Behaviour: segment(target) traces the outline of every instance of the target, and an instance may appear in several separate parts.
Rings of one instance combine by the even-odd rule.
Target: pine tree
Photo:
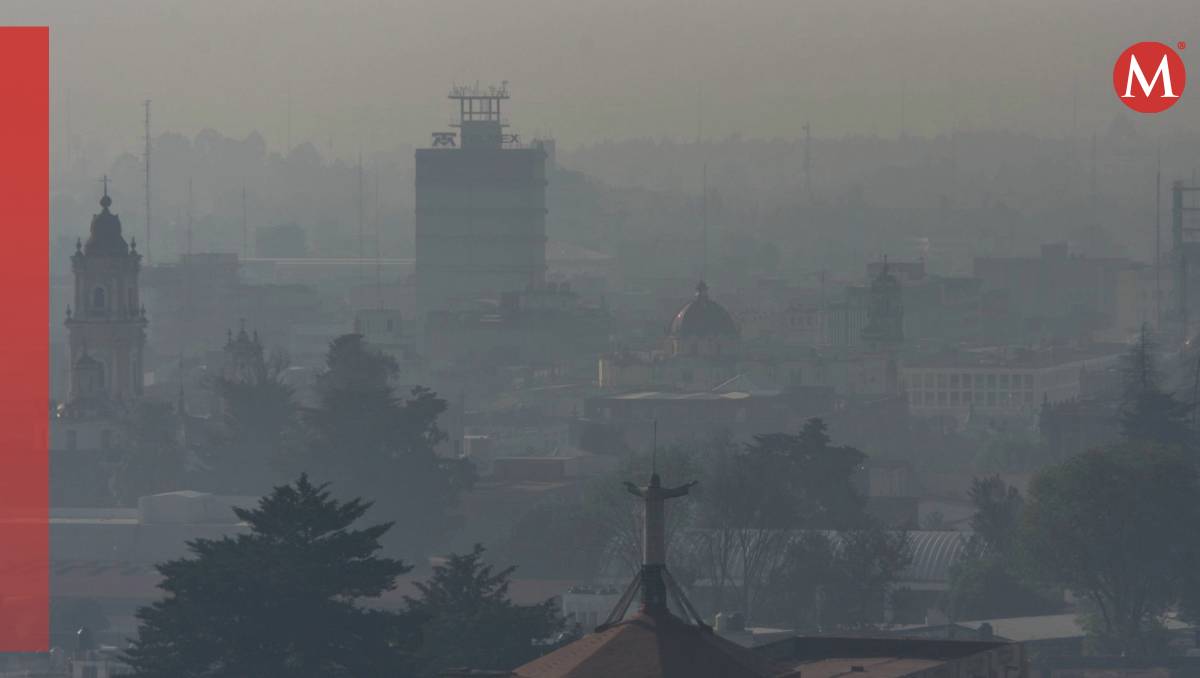
[[[430,580],[417,584],[420,596],[408,599],[409,610],[421,623],[420,675],[434,677],[448,668],[459,667],[487,670],[510,670],[540,655],[539,643],[548,640],[562,629],[563,623],[551,601],[531,606],[516,605],[508,597],[509,579],[515,568],[496,571],[483,560],[484,548],[477,544],[470,554],[451,555],[444,564],[436,566]]]
[[[371,504],[358,499],[342,502],[332,499],[325,485],[314,485],[303,475],[293,484],[277,487],[253,509],[235,509],[238,518],[250,525],[250,533],[213,540],[200,538],[189,543],[191,556],[161,564],[163,599],[138,611],[139,633],[124,657],[136,678],[246,678],[252,676],[291,678],[398,676],[404,657],[398,644],[405,625],[401,615],[360,607],[359,599],[374,597],[394,587],[396,577],[411,569],[401,561],[377,556],[380,537],[392,526],[387,523],[352,529]]]
[[[1162,387],[1157,363],[1157,348],[1144,325],[1139,340],[1123,358],[1124,391],[1120,414],[1120,427],[1122,435],[1127,441],[1152,443],[1163,445],[1187,446],[1193,437],[1187,420],[1188,406]]]
[[[206,460],[213,466],[214,484],[218,490],[226,494],[257,495],[279,480],[280,470],[286,461],[284,451],[295,439],[298,432],[299,412],[293,388],[281,380],[281,373],[287,362],[277,359],[248,380],[220,377],[213,382],[213,389],[221,403],[221,433],[219,444],[209,451]]]
[[[361,495],[379,498],[377,510],[396,523],[395,535],[410,549],[421,549],[443,535],[450,526],[449,511],[457,500],[458,492],[472,481],[468,465],[438,457],[434,447],[446,437],[436,423],[447,403],[427,388],[415,387],[407,398],[397,398],[389,381],[398,372],[394,359],[368,346],[361,335],[351,334],[334,339],[326,358],[326,368],[317,381],[318,406],[305,414],[310,443],[305,468],[337,481],[340,486]]]

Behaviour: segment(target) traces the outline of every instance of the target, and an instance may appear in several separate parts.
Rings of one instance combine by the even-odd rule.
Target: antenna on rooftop
[[[247,259],[249,255],[248,228],[247,209],[247,191],[244,185],[241,194],[242,220],[242,256],[243,260]]]
[[[702,222],[703,226],[702,261],[701,280],[707,279],[709,227],[708,218],[708,195],[707,172],[707,162],[702,165]]]
[[[144,132],[145,210],[145,237],[144,248],[147,264],[152,263],[151,235],[152,214],[151,209],[151,138],[150,131],[151,109],[151,100],[147,99],[144,102]]]
[[[365,257],[364,238],[364,212],[363,175],[362,154],[360,149],[358,157],[358,162],[356,170],[357,196],[358,236],[358,255],[360,260]]]
[[[187,211],[186,234],[186,253],[190,259],[192,252],[193,218],[193,183],[190,177],[188,183]]]
[[[379,310],[383,310],[383,303],[381,263],[381,237],[382,221],[380,217],[380,173],[377,161],[375,170],[374,212],[375,228],[375,275],[377,302],[377,306]]]

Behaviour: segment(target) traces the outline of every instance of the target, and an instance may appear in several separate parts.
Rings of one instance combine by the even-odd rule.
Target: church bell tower
[[[107,193],[107,176],[104,180],[104,194],[100,201],[101,211],[92,218],[89,236],[86,242],[78,241],[72,260],[74,279],[74,302],[68,308],[65,323],[69,333],[70,371],[69,401],[102,395],[115,402],[126,402],[142,395],[146,315],[140,300],[138,283],[141,259],[134,241],[127,244],[123,236],[119,217],[110,211],[112,200]]]

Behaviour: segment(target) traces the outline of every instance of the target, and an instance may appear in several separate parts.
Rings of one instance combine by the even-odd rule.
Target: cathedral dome
[[[727,310],[709,297],[707,285],[702,281],[697,285],[695,298],[682,307],[675,315],[668,329],[668,334],[673,337],[709,337],[726,336],[735,337],[739,335],[737,327]]]
[[[84,252],[89,255],[94,254],[125,255],[131,250],[122,235],[121,223],[118,216],[109,211],[109,207],[112,202],[106,191],[100,202],[102,208],[101,212],[93,216],[91,224],[90,234],[84,246]]]

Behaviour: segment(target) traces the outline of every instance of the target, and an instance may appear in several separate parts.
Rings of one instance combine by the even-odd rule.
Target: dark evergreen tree
[[[985,549],[1004,555],[1010,555],[1018,526],[1023,505],[1023,500],[1017,488],[1006,484],[998,475],[985,478],[975,478],[967,493],[976,510],[971,519],[970,524],[981,549]]]
[[[508,597],[510,577],[515,567],[497,571],[483,561],[484,548],[477,544],[470,554],[450,555],[445,563],[436,566],[432,577],[426,582],[416,583],[420,595],[408,598],[409,611],[420,623],[421,647],[418,655],[419,675],[433,677],[452,667],[467,667],[483,670],[510,670],[539,656],[562,629],[563,623],[552,601],[530,606],[515,605]]]
[[[187,466],[186,451],[183,445],[183,422],[173,410],[171,405],[160,401],[145,400],[136,404],[123,423],[120,451],[117,455],[115,468],[109,480],[110,490],[119,505],[134,506],[140,496],[178,490],[184,485],[184,477]]]
[[[759,491],[777,499],[776,506],[763,507],[764,516],[771,516],[784,526],[831,529],[859,527],[866,525],[865,501],[854,485],[854,476],[861,468],[867,456],[858,449],[844,445],[832,445],[823,420],[814,418],[807,421],[799,434],[775,433],[755,436],[754,441],[746,446],[744,463],[752,467],[749,471]]]
[[[408,398],[397,398],[390,383],[398,368],[393,358],[369,347],[360,335],[348,334],[333,340],[326,358],[326,369],[317,380],[318,405],[305,415],[310,441],[304,466],[330,478],[352,493],[378,498],[377,510],[397,523],[394,537],[410,549],[424,549],[450,529],[449,512],[456,502],[459,492],[472,481],[469,465],[461,461],[438,458],[434,447],[445,438],[436,421],[447,405],[430,390],[415,387]]]
[[[1188,406],[1163,387],[1158,365],[1157,348],[1147,329],[1144,325],[1139,339],[1123,357],[1122,365],[1123,377],[1123,395],[1120,414],[1120,427],[1122,435],[1127,441],[1186,446],[1192,442],[1193,436],[1188,420]]]
[[[197,539],[188,544],[192,556],[161,564],[163,599],[138,611],[139,633],[124,657],[136,678],[245,678],[256,675],[277,678],[381,677],[403,675],[404,655],[399,639],[405,638],[403,616],[362,607],[359,600],[377,596],[393,587],[397,576],[411,569],[401,561],[377,556],[380,538],[390,527],[389,522],[354,530],[353,526],[371,505],[359,499],[343,502],[332,499],[325,485],[315,486],[303,475],[293,484],[277,487],[252,510],[234,509],[238,517],[250,525],[250,533],[213,540]]]
[[[212,468],[213,484],[219,491],[229,494],[258,494],[275,484],[286,463],[285,450],[294,444],[298,436],[299,412],[293,388],[281,380],[281,372],[287,363],[277,360],[245,379],[219,377],[213,383],[213,388],[220,401],[221,436],[217,444],[210,452],[207,460]]]
[[[836,533],[809,531],[790,539],[785,553],[770,573],[765,593],[756,613],[760,619],[811,631],[870,628],[884,622],[884,611],[894,593],[901,573],[911,562],[911,551],[908,533],[898,531],[887,531],[876,525]]]
[[[966,554],[951,568],[949,586],[940,607],[953,619],[971,619],[1001,617],[1029,616],[1051,612],[1061,607],[1061,600],[1027,582],[1021,567],[1018,536],[1024,500],[1016,488],[1008,485],[998,476],[974,479],[968,493],[976,511],[970,522],[974,533],[967,543]]]

